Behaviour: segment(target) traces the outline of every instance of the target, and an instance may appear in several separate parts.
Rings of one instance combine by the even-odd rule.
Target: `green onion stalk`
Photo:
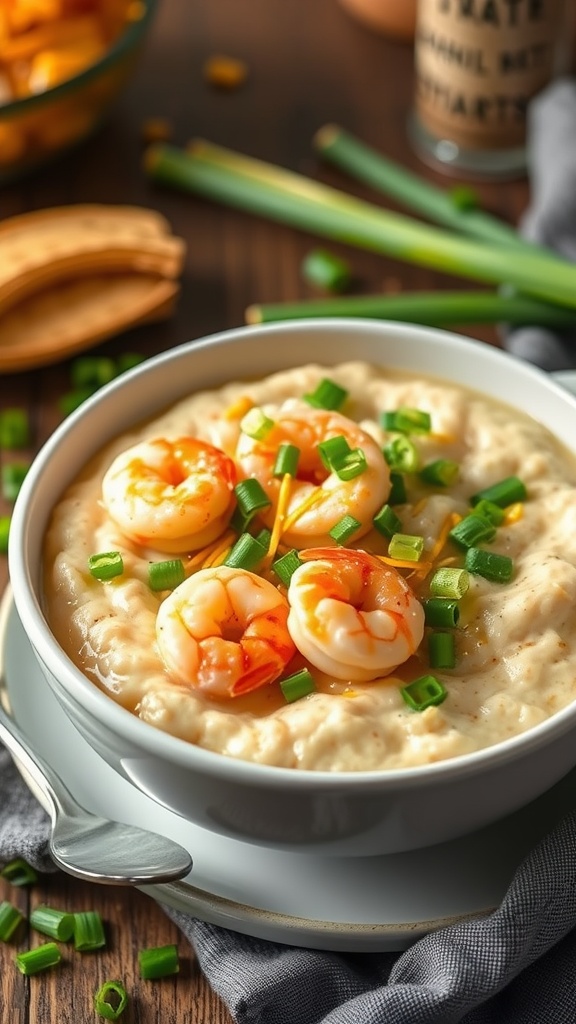
[[[542,253],[528,245],[510,255],[510,247],[470,239],[419,222],[407,216],[388,211],[308,178],[197,139],[185,151],[166,144],[156,144],[147,151],[146,172],[155,181],[256,213],[306,231],[405,261],[490,284],[506,283],[538,299],[576,309],[576,267],[567,261]]]

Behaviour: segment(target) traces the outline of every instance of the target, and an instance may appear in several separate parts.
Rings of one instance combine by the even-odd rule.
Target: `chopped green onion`
[[[367,464],[366,456],[361,448],[350,449],[347,441],[344,436],[338,435],[318,444],[318,450],[324,464],[329,471],[334,473],[341,479],[345,481],[353,479],[365,471]]]
[[[416,711],[422,711],[431,706],[438,705],[446,699],[447,695],[447,691],[441,682],[434,675],[426,675],[419,678],[406,686],[401,688],[401,695],[410,708]]]
[[[16,965],[22,974],[29,976],[36,974],[59,963],[62,958],[60,949],[56,943],[52,942],[48,942],[30,950],[17,954],[14,958]]]
[[[272,535],[272,531],[266,527],[261,529],[255,537],[255,539],[263,548],[267,552],[269,548]]]
[[[393,535],[401,532],[402,525],[401,521],[389,504],[384,504],[373,519],[373,525],[381,534],[390,539]]]
[[[30,442],[30,426],[28,416],[25,410],[21,408],[14,407],[5,409],[0,412],[0,448],[15,450],[22,449],[28,446]]]
[[[485,518],[474,514],[470,514],[466,516],[451,529],[448,536],[459,546],[463,548],[468,548],[476,546],[481,542],[488,542],[495,538],[496,532],[496,527]]]
[[[466,552],[465,561],[465,567],[470,573],[481,576],[492,582],[508,582],[512,577],[514,568],[512,559],[508,556],[473,547]]]
[[[302,274],[306,281],[312,285],[330,292],[343,292],[351,285],[351,275],[349,265],[347,261],[326,250],[317,249],[308,253],[302,263]]]
[[[179,963],[177,946],[174,944],[168,944],[163,946],[141,950],[138,955],[140,975],[143,979],[150,980],[159,978],[178,973],[179,969]]]
[[[101,1016],[108,1020],[118,1021],[126,1008],[128,1003],[128,994],[123,984],[117,980],[111,980],[103,983],[95,994],[94,1001],[95,1011]]]
[[[347,440],[344,435],[336,435],[326,440],[318,443],[317,449],[325,468],[332,472],[334,463],[340,461],[348,455],[351,450]]]
[[[493,525],[497,527],[503,522],[505,514],[504,509],[492,502],[484,498],[478,501],[474,507],[474,515],[481,516]]]
[[[148,570],[148,582],[150,589],[156,592],[167,590],[173,590],[177,587],[185,580],[186,576],[185,568],[181,559],[169,559],[161,561],[149,563]]]
[[[467,571],[463,568],[451,567],[441,567],[435,571],[430,581],[430,592],[432,596],[456,599],[462,598],[469,588],[469,576]]]
[[[428,412],[406,406],[402,406],[395,410],[386,411],[381,414],[381,424],[385,431],[395,431],[408,434],[413,433],[429,433],[431,428],[431,417]]]
[[[72,362],[70,375],[73,388],[80,389],[87,387],[97,389],[109,382],[117,376],[117,368],[113,359],[105,356],[82,356]]]
[[[260,510],[270,507],[272,503],[259,481],[255,478],[248,478],[239,482],[234,489],[237,502],[237,506],[231,519],[231,526],[239,532],[244,532],[249,524]]]
[[[11,884],[18,887],[35,884],[38,880],[38,876],[34,868],[23,859],[18,857],[7,863],[0,872],[0,876],[4,878]]]
[[[14,934],[20,923],[24,920],[24,916],[20,910],[7,901],[2,901],[0,904],[0,940],[4,942],[8,942]]]
[[[405,473],[412,473],[418,470],[420,463],[420,457],[417,449],[412,441],[406,435],[399,435],[390,440],[384,447],[383,452],[384,457],[391,469]]]
[[[315,682],[311,674],[308,669],[305,668],[280,681],[280,688],[286,701],[290,703],[300,699],[315,691]]]
[[[68,392],[61,397],[58,404],[61,412],[65,417],[78,408],[89,398],[94,394],[97,389],[92,386],[85,386]]]
[[[328,531],[333,540],[340,545],[345,545],[348,540],[353,536],[363,524],[350,514],[346,514]]]
[[[1,468],[1,488],[2,496],[8,501],[14,501],[17,497],[29,468],[29,463],[12,461],[3,464]]]
[[[11,517],[7,515],[3,516],[0,516],[0,553],[4,554],[7,553],[8,547],[9,532],[10,530]]]
[[[437,628],[449,628],[457,626],[460,615],[460,611],[458,601],[453,599],[440,597],[432,597],[422,601],[425,617],[425,625]]]
[[[337,410],[341,408],[348,396],[348,391],[344,388],[329,378],[324,378],[318,384],[313,392],[305,394],[303,397],[309,404],[317,408],[329,410]]]
[[[104,928],[101,916],[98,911],[87,911],[74,913],[74,941],[75,949],[82,952],[91,951],[105,946],[106,940]]]
[[[240,428],[243,433],[255,440],[264,440],[274,427],[274,421],[264,413],[264,411],[258,407],[254,406],[244,415],[240,423]]]
[[[459,474],[459,464],[453,460],[447,459],[437,459],[426,465],[420,470],[420,477],[426,484],[437,485],[447,487],[455,483]]]
[[[73,914],[69,913],[47,906],[39,906],[32,911],[29,919],[31,927],[40,932],[60,941],[66,942],[71,939],[74,933],[75,925]]]
[[[300,454],[300,449],[296,446],[286,442],[279,446],[273,470],[274,477],[281,477],[287,474],[293,477],[297,475],[297,470]]]
[[[523,482],[516,476],[510,476],[478,492],[470,498],[471,505],[475,505],[483,499],[491,502],[502,508],[514,503],[524,501],[527,496],[526,488]]]
[[[455,653],[455,640],[454,633],[433,631],[429,634],[428,641],[428,650],[430,667],[436,669],[450,669],[455,667],[456,660]]]
[[[395,559],[415,562],[419,561],[424,549],[424,539],[422,536],[399,533],[395,533],[390,540],[388,550],[388,555]]]
[[[392,471],[390,474],[390,492],[388,498],[388,503],[391,505],[405,504],[407,500],[407,495],[405,481],[403,475],[400,473]]]
[[[248,571],[255,570],[267,553],[268,548],[264,546],[257,538],[246,532],[241,534],[229,553],[223,564],[228,567],[244,569]]]
[[[103,581],[107,581],[116,577],[122,574],[124,570],[124,565],[121,553],[117,551],[95,553],[88,558],[88,566],[90,574],[96,579]]]
[[[293,574],[298,567],[303,564],[296,549],[291,549],[272,563],[272,568],[284,586],[288,587]]]

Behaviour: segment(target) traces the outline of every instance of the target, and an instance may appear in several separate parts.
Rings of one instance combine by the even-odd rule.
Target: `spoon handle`
[[[80,806],[55,771],[45,762],[37,752],[33,751],[26,737],[14,720],[5,710],[0,701],[0,738],[8,750],[21,764],[29,774],[42,797],[40,801],[54,822],[57,812],[64,812],[71,813]]]

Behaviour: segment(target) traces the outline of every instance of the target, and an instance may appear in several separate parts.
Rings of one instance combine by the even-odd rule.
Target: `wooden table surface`
[[[311,294],[299,275],[302,257],[319,240],[246,214],[153,186],[142,174],[142,126],[149,117],[167,118],[176,144],[201,136],[372,198],[377,198],[319,162],[312,151],[312,136],[323,123],[335,122],[430,180],[447,185],[447,179],[424,167],[410,150],[405,128],[413,90],[411,46],[373,34],[350,18],[335,0],[316,0],[305,5],[284,0],[161,0],[157,19],[134,80],[100,133],[64,159],[23,182],[0,188],[0,218],[39,208],[78,202],[133,203],[159,209],[189,245],[176,314],[166,323],[138,328],[97,348],[101,355],[135,351],[150,355],[203,335],[242,324],[248,304],[304,298]],[[101,979],[122,976],[134,998],[125,1020],[136,1023],[226,1024],[232,1019],[201,977],[191,948],[159,908],[143,894],[117,888],[85,885],[63,875],[48,876],[32,890],[18,890],[0,883],[0,898],[16,901],[24,910],[43,902],[69,909],[99,909],[107,925],[108,949],[96,955],[71,954],[62,968],[27,981],[12,965],[14,946],[0,946],[1,1006],[13,1024],[77,1024],[94,1019],[91,996]],[[61,420],[57,401],[70,387],[70,362],[4,376],[0,385],[0,403],[28,408],[39,446]],[[394,287],[427,289],[464,285],[426,270],[334,244],[352,263],[364,292]],[[137,949],[177,941],[182,959],[179,977],[154,983],[140,981],[137,971]],[[203,62],[217,52],[246,60],[250,79],[235,92],[217,92],[203,79]],[[483,204],[514,224],[529,200],[526,181],[478,186]],[[494,330],[480,327],[466,332],[489,343],[498,343]],[[0,592],[9,580],[5,560],[0,556]],[[19,945],[25,949],[30,937],[24,934]],[[0,515],[11,511],[5,502]]]

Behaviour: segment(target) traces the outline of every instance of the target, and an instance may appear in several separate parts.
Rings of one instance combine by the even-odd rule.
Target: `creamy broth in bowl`
[[[514,408],[442,379],[352,361],[328,366],[315,363],[194,393],[104,446],[59,500],[50,519],[43,550],[46,615],[60,645],[93,684],[145,722],[201,748],[245,761],[302,771],[359,772],[417,767],[478,751],[524,732],[569,704],[576,698],[576,462],[544,426]],[[121,559],[121,572],[99,580],[89,570],[90,557],[105,553]],[[177,576],[159,583],[149,569],[167,561]],[[242,482],[259,505],[255,512],[243,508]],[[243,555],[236,554],[239,539],[248,537]]]

